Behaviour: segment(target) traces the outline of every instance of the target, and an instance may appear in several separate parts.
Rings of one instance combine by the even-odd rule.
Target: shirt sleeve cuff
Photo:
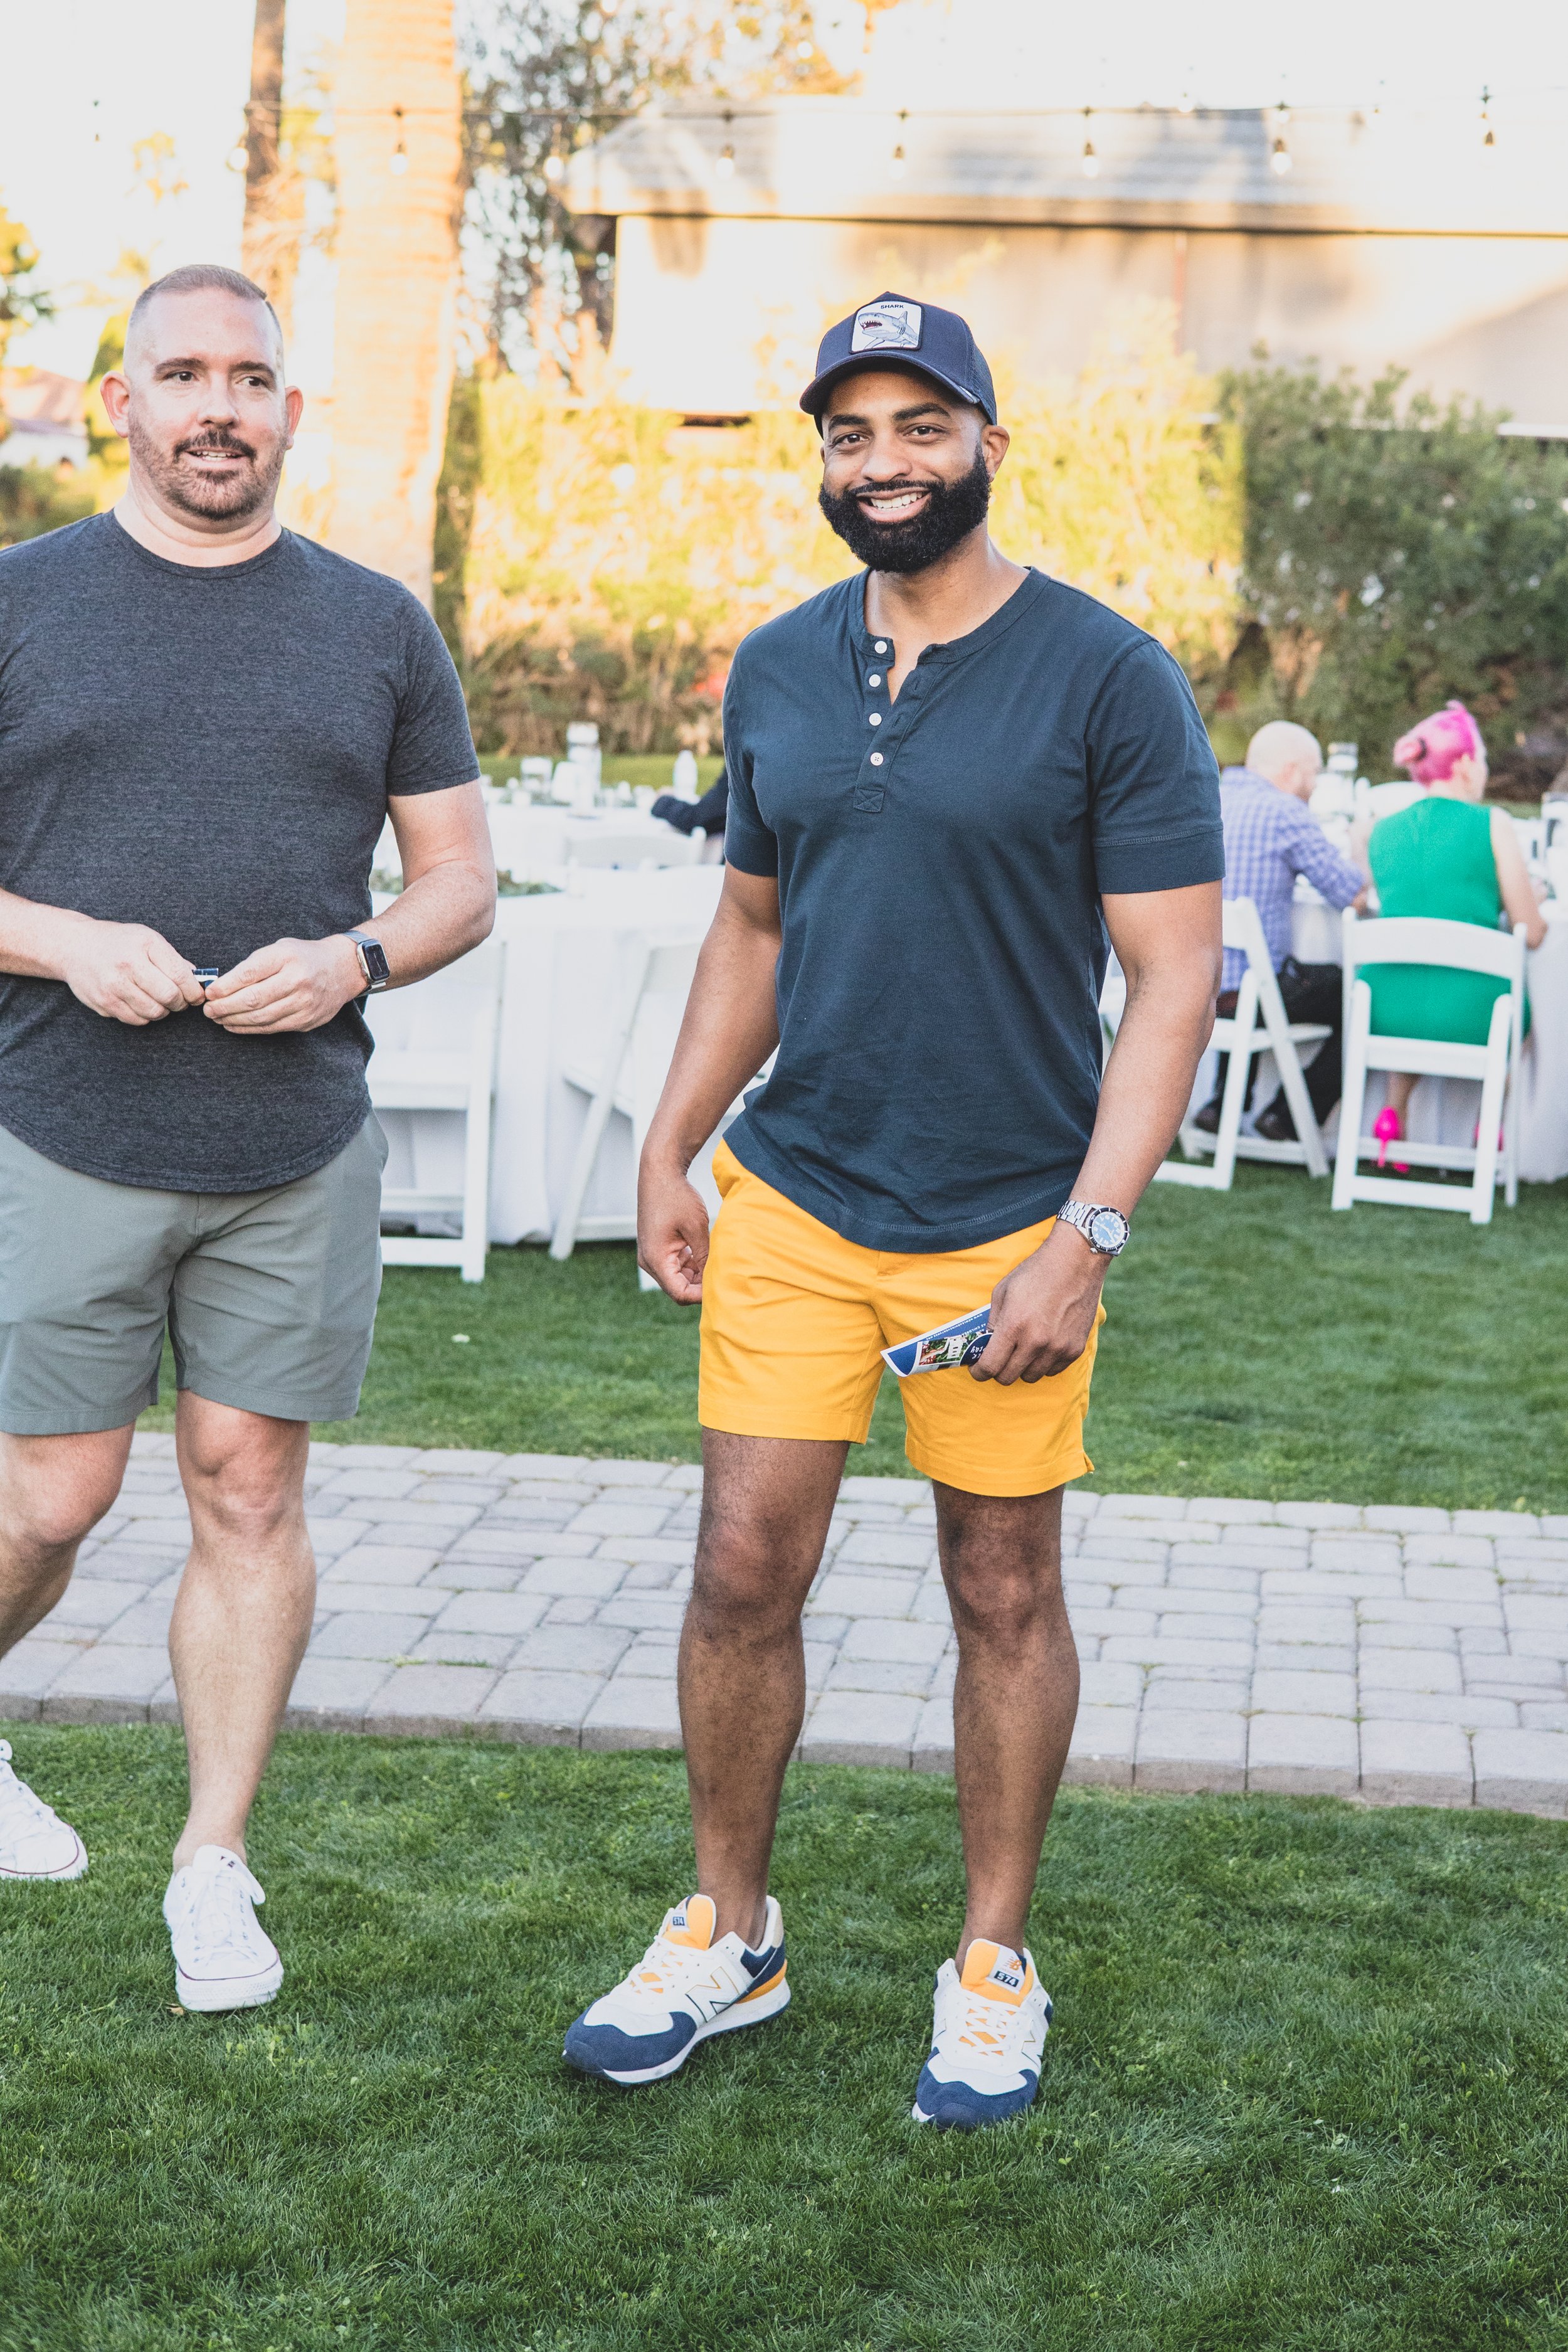
[[[1218,827],[1205,827],[1181,835],[1097,843],[1094,851],[1097,883],[1101,895],[1137,895],[1224,880],[1226,867],[1223,835]]]

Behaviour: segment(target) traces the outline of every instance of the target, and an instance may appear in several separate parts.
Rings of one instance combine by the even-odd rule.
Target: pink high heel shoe
[[[1403,1128],[1399,1114],[1392,1106],[1386,1106],[1379,1112],[1372,1132],[1378,1144],[1377,1167],[1382,1170],[1386,1162],[1389,1145],[1403,1139]],[[1395,1160],[1392,1163],[1395,1173],[1408,1173],[1409,1163]]]

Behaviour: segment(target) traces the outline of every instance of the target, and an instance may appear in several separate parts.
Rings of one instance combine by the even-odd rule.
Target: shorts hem
[[[140,1402],[131,1402],[124,1409],[83,1407],[79,1412],[51,1414],[26,1412],[0,1406],[0,1433],[18,1437],[60,1437],[111,1433],[134,1424],[142,1412],[159,1402],[155,1385],[151,1393],[144,1393]]]
[[[1019,1498],[1048,1493],[1076,1478],[1092,1472],[1093,1465],[1080,1443],[1052,1458],[1042,1471],[990,1472],[946,1456],[946,1467],[937,1467],[938,1449],[906,1444],[906,1457],[921,1475],[962,1492],[995,1498]]]
[[[710,1419],[699,1404],[699,1427],[710,1432],[755,1437],[865,1444],[869,1435],[871,1415],[868,1412],[863,1422],[854,1428],[824,1429],[820,1425],[783,1427],[778,1423],[800,1418],[784,1412],[765,1416],[745,1412],[739,1409],[727,1409],[723,1420]]]
[[[223,1383],[187,1379],[177,1383],[177,1394],[188,1391],[205,1401],[265,1418],[308,1423],[344,1421],[357,1417],[361,1391],[357,1389],[348,1400],[334,1397],[326,1399],[273,1398],[264,1402],[258,1401],[255,1391],[217,1393]]]

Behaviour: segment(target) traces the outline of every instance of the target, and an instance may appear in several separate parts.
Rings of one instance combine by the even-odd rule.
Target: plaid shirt
[[[1231,767],[1221,773],[1221,807],[1226,855],[1225,898],[1249,898],[1257,906],[1272,964],[1277,971],[1291,953],[1291,904],[1296,877],[1303,875],[1336,909],[1349,906],[1365,887],[1364,876],[1333,848],[1304,803],[1244,767]],[[1238,987],[1247,961],[1240,950],[1226,950],[1222,987]]]

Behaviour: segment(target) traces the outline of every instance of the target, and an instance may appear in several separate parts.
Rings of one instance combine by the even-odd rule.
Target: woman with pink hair
[[[1539,946],[1546,929],[1511,821],[1503,809],[1482,807],[1489,772],[1485,745],[1472,714],[1453,699],[1399,740],[1393,757],[1425,790],[1420,802],[1373,826],[1368,858],[1383,917],[1432,916],[1495,929],[1504,910],[1510,923],[1524,922],[1528,945]],[[1374,1033],[1484,1045],[1493,1003],[1508,983],[1481,974],[1437,967],[1388,965],[1367,967]],[[1389,1145],[1403,1138],[1415,1075],[1390,1073],[1388,1103],[1374,1125],[1382,1162]]]

